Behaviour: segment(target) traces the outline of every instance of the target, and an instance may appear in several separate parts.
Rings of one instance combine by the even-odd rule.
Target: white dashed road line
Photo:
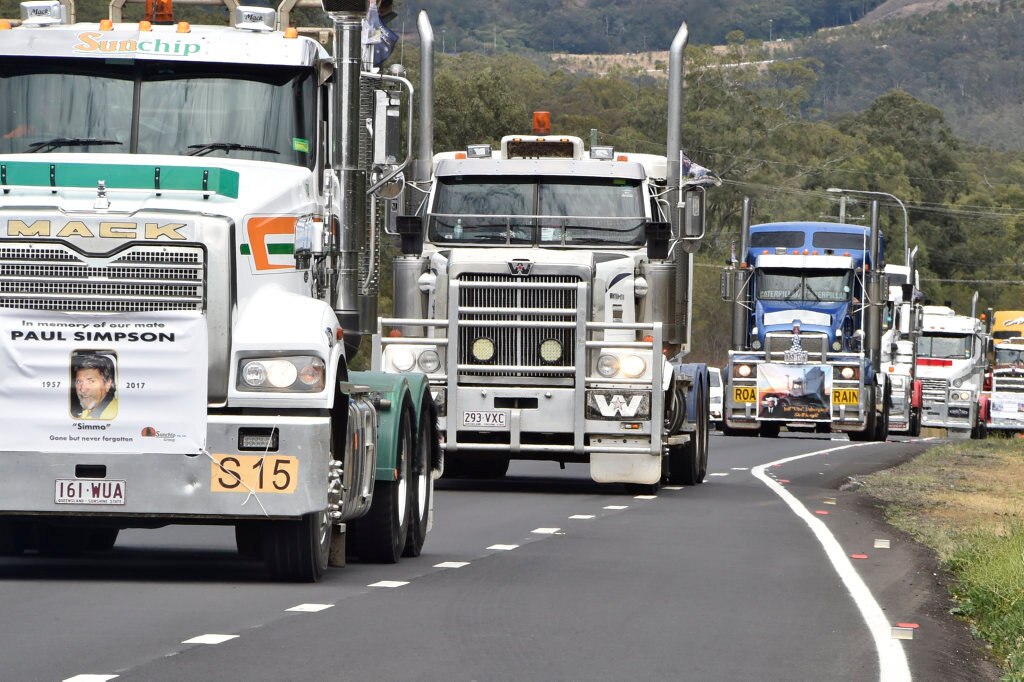
[[[368,587],[372,587],[391,588],[399,587],[410,584],[408,581],[403,581],[383,580],[372,584],[368,585]]]
[[[603,509],[610,510],[621,510],[628,509],[628,505],[607,505],[609,506],[604,506]]]
[[[633,499],[643,500],[652,500],[657,498],[657,496],[655,495],[637,495],[633,497],[635,498]]]
[[[593,515],[582,514],[572,515],[572,516],[568,517],[569,519],[580,520],[586,520],[593,519],[596,517]]]
[[[182,644],[202,644],[215,645],[223,643],[239,637],[239,635],[209,634],[198,636],[182,642]]]
[[[891,639],[891,627],[882,609],[852,564],[838,541],[821,519],[810,513],[800,501],[780,484],[765,473],[767,468],[818,455],[861,446],[868,443],[857,443],[789,457],[754,467],[751,473],[784,501],[798,517],[808,525],[825,551],[832,565],[853,599],[874,641],[879,661],[879,682],[909,682],[911,678],[908,662],[900,640]]]
[[[107,682],[118,677],[118,675],[90,674],[80,674],[70,678],[66,678],[63,682]]]
[[[533,534],[550,535],[558,534],[561,528],[545,527],[541,528],[537,528],[531,531]]]
[[[469,565],[470,562],[460,561],[447,561],[434,565],[435,568],[461,568],[465,566]]]
[[[487,547],[487,549],[492,550],[497,550],[508,551],[513,550],[519,547],[519,545],[511,544],[497,544]]]
[[[332,607],[332,604],[303,603],[285,610],[291,612],[297,612],[314,613],[322,611]]]

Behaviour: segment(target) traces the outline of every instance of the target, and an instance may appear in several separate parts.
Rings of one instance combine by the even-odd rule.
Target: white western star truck
[[[885,264],[884,273],[888,281],[888,299],[883,316],[883,332],[881,344],[881,370],[890,377],[892,389],[889,410],[889,432],[904,433],[915,437],[920,435],[921,423],[922,397],[921,382],[917,379],[916,364],[916,339],[920,332],[922,309],[920,290],[917,285],[918,279],[915,264],[916,246],[906,265]]]
[[[589,463],[592,480],[650,490],[666,480],[694,484],[702,482],[708,464],[708,376],[706,366],[680,362],[689,348],[693,255],[703,232],[706,185],[720,182],[684,157],[681,147],[684,23],[670,48],[667,155],[625,154],[608,147],[585,147],[581,138],[550,133],[546,115],[535,115],[535,134],[506,136],[495,150],[488,143],[432,157],[430,132],[421,135],[416,182],[427,197],[414,215],[397,217],[403,255],[394,264],[395,317],[382,320],[374,351],[375,370],[427,372],[440,413],[446,475],[504,477],[511,459]]]
[[[0,553],[63,553],[112,547],[120,529],[182,523],[234,525],[239,552],[261,557],[275,579],[315,582],[329,565],[345,562],[345,542],[361,559],[388,562],[419,553],[428,529],[432,471],[441,467],[433,404],[423,375],[348,372],[346,357],[375,321],[375,208],[378,190],[392,186],[401,170],[396,107],[411,104],[412,85],[371,65],[375,44],[363,45],[367,0],[324,0],[334,31],[333,55],[286,23],[294,0],[279,9],[235,7],[230,28],[173,23],[166,0],[145,21],[121,22],[122,0],[114,0],[110,20],[75,24],[73,4],[24,2],[19,26],[0,23],[0,428]],[[429,23],[421,16],[425,44],[430,44]]]
[[[949,434],[982,438],[986,436],[989,399],[983,392],[987,363],[987,357],[992,345],[981,321],[974,316],[978,294],[975,293],[971,316],[958,315],[948,306],[924,305],[922,331],[917,340],[917,375],[922,384],[923,400],[922,426],[946,428]]]

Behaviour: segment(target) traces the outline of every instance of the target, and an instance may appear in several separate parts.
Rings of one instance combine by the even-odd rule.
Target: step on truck
[[[973,298],[971,316],[959,315],[949,306],[924,305],[922,331],[917,341],[917,373],[922,385],[923,399],[922,426],[934,428],[945,428],[950,436],[980,439],[986,437],[989,408],[989,397],[983,390],[992,343],[981,320],[975,317],[978,295],[976,291]]]
[[[234,526],[239,552],[262,559],[274,579],[312,582],[351,553],[365,560],[389,562],[420,552],[430,521],[432,472],[441,466],[433,409],[424,375],[348,371],[348,360],[361,335],[372,333],[375,322],[374,206],[401,171],[395,109],[411,106],[412,84],[375,66],[376,44],[363,45],[363,21],[372,18],[368,2],[324,3],[333,24],[333,53],[287,24],[294,0],[278,8],[233,6],[230,26],[203,26],[175,21],[169,1],[148,5],[143,21],[123,21],[123,0],[113,1],[109,20],[75,24],[72,2],[25,2],[18,22],[0,22],[0,405],[0,553],[70,553],[111,548],[120,529],[196,523]]]
[[[871,228],[835,223],[812,222],[750,223],[750,201],[744,200],[740,260],[734,257],[722,275],[722,298],[732,303],[732,335],[725,380],[723,431],[726,435],[776,437],[787,423],[824,432],[847,433],[852,440],[886,440],[888,433],[888,405],[892,384],[880,368],[881,311],[885,303],[881,271],[872,266],[881,262],[882,246],[877,217],[877,203],[872,206]]]
[[[708,458],[708,373],[705,365],[682,362],[689,349],[693,254],[703,234],[706,187],[720,181],[685,157],[681,146],[683,55],[688,33],[684,23],[675,36],[670,53],[669,112],[666,155],[627,153],[550,131],[550,114],[538,112],[533,134],[505,136],[496,150],[489,144],[469,144],[466,149],[434,155],[429,132],[422,135],[415,185],[425,198],[414,212],[394,219],[403,252],[394,262],[395,317],[382,319],[374,350],[375,368],[394,373],[421,371],[428,375],[440,416],[446,476],[504,477],[512,459],[588,463],[592,480],[650,490],[667,480],[696,485],[704,479]]]

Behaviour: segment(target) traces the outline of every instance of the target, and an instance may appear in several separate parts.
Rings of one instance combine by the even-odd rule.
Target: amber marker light
[[[141,32],[150,32],[152,29],[152,23],[149,21],[143,20],[139,22],[138,30]]]
[[[113,28],[113,21],[109,19],[102,19],[99,23],[99,30],[104,31],[111,31]]]
[[[176,33],[190,33],[190,25],[188,21],[183,21],[177,23]]]
[[[284,33],[284,39],[296,39],[298,36],[298,31],[293,27],[288,27]]]

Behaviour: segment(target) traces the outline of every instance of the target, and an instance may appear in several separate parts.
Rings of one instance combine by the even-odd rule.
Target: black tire
[[[408,481],[412,452],[414,447],[412,410],[406,404],[401,411],[396,457],[397,481],[376,481],[370,509],[366,515],[348,526],[348,540],[354,553],[361,561],[376,563],[397,563],[403,553],[408,535],[409,517],[409,500]]]
[[[971,431],[971,439],[980,440],[986,439],[988,434],[987,423],[980,419],[980,416]]]
[[[886,377],[883,390],[883,397],[882,410],[881,414],[876,416],[876,428],[874,436],[874,440],[878,442],[886,442],[889,432],[889,408],[891,401],[891,384],[887,376]]]
[[[299,520],[265,522],[262,527],[263,558],[268,571],[274,580],[285,582],[317,582],[327,569],[333,528],[326,510],[305,515]]]
[[[22,525],[14,521],[8,520],[0,520],[0,556],[17,556],[23,553],[26,547],[26,535],[25,530]]]
[[[119,533],[120,528],[99,527],[91,529],[88,542],[88,549],[91,551],[96,551],[100,552],[112,550],[116,543]]]
[[[241,557],[249,559],[263,559],[262,542],[262,529],[260,524],[256,523],[243,521],[236,524],[234,528],[235,532],[235,540],[238,553]]]
[[[409,498],[408,509],[410,514],[407,537],[403,556],[410,557],[419,556],[426,539],[433,486],[432,479],[432,463],[436,457],[439,446],[436,430],[436,410],[428,392],[423,398],[424,402],[421,411],[415,446],[410,468]]]
[[[767,421],[762,423],[760,429],[760,436],[764,438],[777,438],[781,430],[781,423],[777,422],[771,422]]]
[[[920,409],[915,408],[911,408],[910,424],[908,435],[915,438],[920,437],[922,425],[921,422],[922,421]]]
[[[36,530],[36,545],[41,554],[53,556],[75,556],[84,553],[89,547],[91,536],[91,529],[80,526],[53,526],[39,525]]]
[[[661,479],[659,481],[653,484],[628,483],[624,484],[625,492],[630,495],[656,495],[660,490],[662,486]]]
[[[848,432],[849,440],[856,442],[866,442],[874,439],[877,427],[876,420],[874,388],[872,389],[871,399],[869,403],[871,407],[868,412],[866,428],[860,432]]]
[[[691,434],[691,438],[686,444],[678,446],[671,446],[669,450],[669,481],[674,484],[691,485],[697,485],[703,482],[707,470],[709,442],[708,421],[708,405],[706,392],[703,387],[697,390],[696,419],[695,430]]]

